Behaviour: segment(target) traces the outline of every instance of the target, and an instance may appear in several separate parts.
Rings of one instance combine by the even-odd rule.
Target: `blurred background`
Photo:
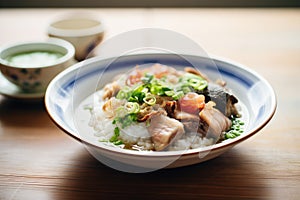
[[[26,7],[30,8],[47,7],[47,8],[54,7],[70,7],[68,8],[83,7],[289,7],[300,6],[300,0],[83,0],[44,0],[0,0],[0,4],[1,8],[15,8]]]

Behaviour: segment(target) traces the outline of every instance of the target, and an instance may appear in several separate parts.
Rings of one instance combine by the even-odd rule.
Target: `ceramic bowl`
[[[0,48],[0,67],[2,75],[8,80],[12,83],[19,87],[20,89],[30,93],[45,91],[50,81],[59,73],[71,65],[75,63],[74,55],[75,51],[73,45],[66,41],[59,39],[54,38],[50,38],[45,41],[27,42],[19,43],[4,47]]]
[[[115,169],[128,172],[143,172],[156,170],[162,168],[172,168],[190,165],[202,162],[217,157],[241,142],[256,134],[259,131],[268,123],[274,114],[276,107],[276,96],[270,84],[262,77],[253,71],[239,64],[233,62],[215,58],[211,59],[190,55],[180,55],[179,57],[172,54],[140,54],[105,59],[93,58],[77,64],[58,75],[50,84],[46,92],[45,99],[46,108],[50,116],[57,126],[74,138],[82,142],[92,154],[101,162]],[[84,112],[84,107],[86,103],[86,99],[98,89],[103,87],[105,83],[110,82],[115,75],[122,73],[127,72],[135,66],[150,63],[159,63],[172,66],[178,69],[182,69],[186,66],[191,66],[191,63],[213,80],[221,78],[227,82],[227,87],[231,89],[242,105],[242,113],[245,124],[245,128],[244,133],[233,139],[229,139],[219,143],[206,147],[181,151],[156,152],[128,150],[102,144],[93,134],[93,130],[88,126],[89,116],[89,111]]]
[[[103,40],[104,34],[104,30],[102,22],[101,22],[95,18],[89,17],[85,17],[85,15],[80,15],[83,17],[78,17],[78,15],[71,17],[67,17],[56,21],[50,24],[48,28],[48,35],[51,37],[55,37],[63,39],[68,41],[74,45],[76,51],[75,58],[80,61],[85,59],[99,43]]]

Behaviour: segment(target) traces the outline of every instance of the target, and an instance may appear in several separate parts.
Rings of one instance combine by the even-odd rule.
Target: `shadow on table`
[[[261,198],[267,196],[267,187],[263,181],[263,175],[254,169],[250,167],[251,159],[243,157],[243,154],[236,151],[236,149],[230,151],[215,159],[196,165],[174,169],[165,169],[153,172],[141,174],[133,174],[120,172],[105,166],[92,157],[85,154],[75,159],[79,162],[66,172],[66,177],[62,182],[60,186],[64,191],[58,194],[58,199],[104,199],[108,198],[117,199],[132,197],[134,199],[183,199],[200,198],[209,199],[207,198],[222,199],[226,198],[235,199],[246,199]]]
[[[0,98],[0,120],[3,125],[12,126],[32,127],[36,126],[39,127],[43,127],[48,126],[50,119],[44,107],[44,103],[43,100],[27,101],[15,99],[5,98]]]

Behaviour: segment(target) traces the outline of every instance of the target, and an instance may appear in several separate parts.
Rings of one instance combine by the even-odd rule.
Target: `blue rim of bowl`
[[[221,63],[232,66],[239,69],[239,70],[243,70],[252,75],[264,83],[268,88],[271,94],[271,109],[268,116],[258,125],[253,129],[243,134],[236,138],[232,139],[228,142],[223,142],[214,144],[206,147],[202,147],[193,149],[174,151],[162,152],[135,151],[112,147],[100,144],[98,145],[91,144],[91,143],[80,138],[80,136],[75,136],[79,133],[72,133],[72,130],[69,129],[58,123],[53,114],[49,108],[50,101],[49,103],[50,90],[55,84],[57,80],[69,73],[76,72],[81,66],[82,68],[82,63],[78,63],[69,68],[61,73],[52,80],[47,88],[44,101],[47,112],[53,122],[62,130],[70,136],[78,141],[82,143],[105,151],[113,154],[118,153],[129,156],[145,157],[146,156],[163,158],[164,157],[192,156],[196,154],[220,150],[226,147],[230,148],[254,135],[264,127],[267,125],[274,115],[277,107],[277,103],[275,91],[265,78],[264,78],[256,72],[236,62],[230,60],[215,56],[210,56],[210,59],[216,62]],[[152,57],[165,55],[164,56],[172,55],[170,54],[158,54],[152,53],[150,54],[138,54],[134,55],[122,56],[131,58],[144,56],[145,57],[149,56]],[[89,64],[93,63],[97,61],[102,62],[109,61],[115,58],[111,58],[99,59],[95,57],[84,61],[83,60],[84,64]],[[181,54],[183,57],[187,57],[195,59],[208,59],[203,57],[194,55],[185,55]],[[73,83],[69,83],[64,86],[74,84],[74,80]],[[249,83],[249,79],[245,84]]]

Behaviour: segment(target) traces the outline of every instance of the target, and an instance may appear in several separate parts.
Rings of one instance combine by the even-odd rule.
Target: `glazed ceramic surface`
[[[45,99],[46,108],[54,123],[72,137],[81,141],[96,158],[105,164],[111,167],[122,171],[137,172],[149,171],[167,167],[171,168],[185,166],[202,162],[211,159],[220,155],[239,143],[254,135],[268,123],[274,114],[276,107],[276,98],[273,89],[265,79],[253,71],[242,65],[216,58],[212,59],[189,55],[155,54],[142,54],[138,55],[131,55],[118,58],[103,59],[93,58],[77,64],[66,70],[57,76],[50,84],[46,92]],[[88,113],[83,114],[83,102],[98,89],[100,89],[114,77],[118,74],[126,72],[137,65],[151,64],[154,63],[160,63],[180,69],[187,66],[192,66],[204,73],[212,80],[221,79],[227,82],[227,86],[239,100],[245,125],[245,132],[235,139],[229,139],[219,143],[206,147],[182,151],[156,152],[128,150],[102,144],[93,134],[93,130],[88,125],[89,118]]]
[[[60,38],[68,41],[73,44],[76,50],[75,56],[77,60],[84,60],[92,51],[103,39],[104,35],[104,29],[102,24],[99,20],[88,17],[82,17],[75,16],[69,17],[64,19],[58,20],[49,25],[48,30],[48,36]]]
[[[74,47],[69,42],[59,39],[51,38],[46,41],[36,42],[27,42],[11,45],[7,47],[2,47],[0,50],[0,67],[2,75],[9,81],[17,86],[25,92],[30,93],[44,92],[50,81],[59,73],[68,67],[75,63],[74,57],[75,51]],[[15,55],[29,54],[33,52],[56,52],[62,55],[55,60],[48,63],[47,61],[31,66],[29,62],[35,62],[29,59],[27,66],[20,62],[16,64],[9,61],[9,58]]]

